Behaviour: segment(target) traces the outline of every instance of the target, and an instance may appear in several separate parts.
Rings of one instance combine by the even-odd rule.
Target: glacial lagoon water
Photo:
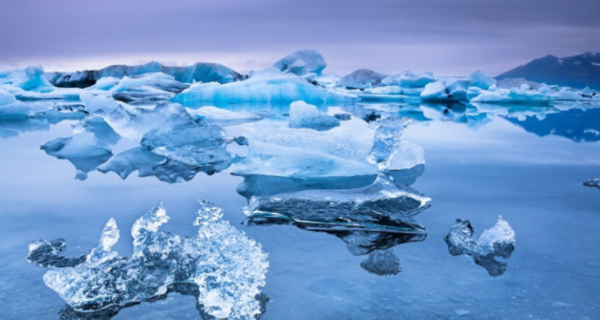
[[[378,275],[366,262],[369,255],[352,252],[342,234],[299,225],[272,223],[249,223],[243,209],[249,202],[242,194],[328,187],[324,181],[291,181],[287,179],[247,178],[246,189],[239,189],[245,178],[231,174],[236,165],[210,175],[200,172],[187,182],[167,183],[152,176],[140,178],[135,172],[124,179],[112,172],[101,173],[88,163],[90,173],[84,181],[75,179],[76,171],[72,163],[48,155],[39,147],[56,138],[72,136],[74,121],[67,120],[53,124],[35,120],[24,123],[0,122],[0,287],[0,319],[201,319],[194,297],[177,293],[122,309],[116,314],[75,314],[42,280],[45,270],[27,262],[28,244],[34,240],[64,238],[67,242],[69,257],[85,254],[97,244],[104,224],[113,216],[122,230],[120,241],[112,248],[127,257],[133,252],[132,239],[128,231],[135,220],[162,201],[172,220],[161,229],[185,236],[194,236],[198,229],[192,225],[199,199],[211,201],[224,208],[224,219],[261,244],[270,264],[263,293],[269,297],[263,319],[600,319],[600,251],[597,241],[600,230],[600,189],[582,186],[582,182],[600,176],[600,108],[572,103],[558,107],[527,105],[492,106],[480,105],[370,105],[330,108],[329,113],[348,111],[354,119],[379,114],[404,116],[414,119],[405,134],[405,140],[418,144],[425,150],[425,165],[406,173],[405,177],[412,188],[431,198],[431,205],[414,218],[427,229],[426,234],[375,240],[375,246],[391,247],[401,270],[394,275]],[[516,234],[516,247],[503,274],[493,277],[469,256],[450,256],[444,238],[457,218],[470,220],[476,236],[496,223],[499,215],[508,221]],[[371,181],[362,175],[334,182],[336,189],[368,185]],[[138,145],[122,138],[113,148],[114,155]],[[236,131],[235,126],[224,127],[228,133]],[[244,111],[244,106],[235,106],[235,111]]]

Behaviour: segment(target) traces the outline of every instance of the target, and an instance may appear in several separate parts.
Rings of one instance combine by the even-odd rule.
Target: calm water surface
[[[42,277],[46,270],[26,262],[28,244],[33,240],[63,238],[67,239],[69,255],[84,254],[96,244],[106,220],[114,216],[121,228],[121,239],[114,249],[126,256],[132,253],[131,237],[128,231],[133,222],[161,200],[172,219],[163,229],[182,235],[193,235],[197,229],[192,226],[198,198],[212,201],[224,207],[226,219],[258,241],[269,255],[270,266],[264,291],[270,299],[264,319],[600,319],[600,190],[582,186],[582,182],[600,176],[600,110],[592,107],[551,109],[547,107],[525,106],[492,107],[424,105],[399,107],[371,106],[375,110],[412,117],[415,121],[407,130],[405,139],[418,144],[425,149],[425,168],[412,187],[432,198],[432,206],[416,217],[427,229],[426,240],[398,245],[393,249],[403,270],[395,276],[377,276],[360,267],[366,256],[353,256],[340,238],[327,233],[310,231],[288,225],[250,226],[241,224],[247,218],[241,211],[248,201],[235,191],[244,178],[229,174],[235,166],[211,176],[201,173],[189,182],[169,184],[152,177],[140,178],[134,173],[124,180],[115,174],[92,171],[86,181],[74,180],[75,170],[72,163],[46,155],[39,147],[51,139],[71,136],[73,121],[64,121],[57,124],[30,124],[26,131],[11,124],[2,123],[0,148],[0,319],[58,319],[65,304],[56,293],[44,285]],[[494,225],[500,214],[516,232],[516,248],[503,275],[493,278],[469,257],[450,255],[443,238],[457,217],[470,220],[478,237],[481,231]],[[199,319],[193,297],[170,294],[166,299],[122,309],[113,319]],[[136,144],[122,139],[113,150],[115,154]],[[355,114],[368,111],[347,107]]]

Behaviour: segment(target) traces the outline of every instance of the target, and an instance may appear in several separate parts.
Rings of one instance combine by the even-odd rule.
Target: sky
[[[387,75],[403,71],[432,71],[438,75],[464,75],[479,69],[493,76],[548,54],[562,57],[588,52],[600,52],[600,0],[288,0],[85,0],[0,0],[0,67],[7,68],[41,65],[48,71],[67,71],[101,68],[111,64],[138,64],[154,60],[170,65],[184,65],[196,62],[218,62],[243,73],[268,66],[287,54],[300,49],[314,49],[322,53],[328,64],[326,72],[343,75],[359,68],[369,68]]]

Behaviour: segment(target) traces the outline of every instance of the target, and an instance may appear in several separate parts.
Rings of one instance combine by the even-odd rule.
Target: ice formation
[[[470,87],[474,87],[482,89],[487,90],[492,86],[496,84],[496,80],[485,75],[482,71],[478,70],[469,75],[470,85]]]
[[[241,175],[263,175],[298,178],[339,177],[365,175],[376,175],[378,171],[376,166],[366,161],[374,141],[374,130],[369,130],[369,125],[357,118],[342,122],[339,127],[320,132],[315,130],[302,128],[298,129],[289,128],[287,119],[283,118],[264,119],[259,123],[245,124],[239,134],[245,136],[250,142],[247,157],[238,164],[235,173]],[[402,141],[397,157],[391,162],[390,169],[395,170],[407,169],[424,163],[424,150],[419,146],[407,141]]]
[[[595,187],[600,189],[600,178],[593,178],[583,183],[584,186],[591,187]]]
[[[406,88],[423,88],[428,84],[437,80],[433,73],[429,72],[415,73],[410,71],[406,71],[406,72],[398,74],[388,76],[381,81],[381,85],[388,86],[396,86]]]
[[[371,70],[367,69],[359,69],[343,77],[337,82],[337,86],[340,87],[350,89],[363,89],[366,87],[374,87],[380,84],[382,80],[387,76]]]
[[[428,101],[462,101],[467,100],[467,90],[471,80],[456,78],[448,78],[427,84],[420,95],[423,100]]]
[[[352,100],[350,96],[338,94],[307,82],[293,74],[286,74],[274,68],[269,68],[255,73],[247,80],[222,85],[217,83],[201,83],[195,84],[172,99],[174,102],[178,102],[187,107],[216,106],[226,106],[232,104],[289,104],[294,101],[301,100],[311,104],[322,104],[326,102],[343,101]]]
[[[515,248],[515,233],[508,223],[500,217],[493,228],[484,230],[477,242],[473,237],[474,231],[469,221],[465,220],[457,219],[455,224],[444,238],[448,246],[449,251],[451,255],[456,256],[465,254],[470,256],[474,259],[475,263],[485,268],[491,276],[498,276],[503,274],[507,268],[507,263],[495,259],[499,258],[509,259]]]
[[[80,180],[85,180],[89,172],[96,169],[99,165],[105,162],[112,157],[112,152],[106,143],[97,139],[92,133],[86,132],[82,132],[67,138],[58,138],[48,142],[41,146],[46,153],[59,159],[66,159],[74,165],[77,170],[76,178]]]
[[[273,67],[283,72],[287,72],[302,76],[310,74],[320,75],[324,68],[325,69],[327,65],[322,55],[314,50],[300,50],[290,54],[276,62]]]
[[[417,231],[423,232],[425,228],[411,218],[426,208],[430,199],[407,186],[396,185],[389,174],[389,165],[395,154],[399,151],[404,130],[408,124],[408,120],[399,118],[387,118],[374,123],[375,134],[371,150],[368,156],[368,161],[378,166],[379,173],[374,183],[365,187],[353,189],[308,190],[267,196],[252,197],[249,201],[249,205],[245,210],[246,214],[254,216],[277,216],[306,224],[325,225],[343,227],[357,227],[361,228],[370,227],[413,232]]]
[[[289,121],[289,128],[308,128],[320,131],[325,131],[339,126],[340,122],[337,118],[330,116],[325,112],[318,110],[316,106],[307,104],[303,101],[296,101],[290,104]]]
[[[244,77],[229,68],[219,64],[213,63],[197,63],[191,66],[183,67],[176,67],[164,66],[157,62],[151,62],[146,64],[137,66],[115,65],[99,70],[89,70],[63,73],[57,72],[48,74],[48,78],[52,84],[58,87],[73,87],[84,88],[89,87],[95,84],[102,78],[107,77],[120,78],[144,75],[145,74],[161,72],[168,75],[173,76],[175,80],[183,83],[204,82],[213,82],[226,83],[240,80]]]
[[[40,66],[30,66],[24,69],[18,69],[7,71],[0,71],[0,86],[8,87],[12,87],[12,90],[21,90],[39,92],[43,93],[53,91],[54,87],[44,78],[44,69]]]
[[[159,230],[160,226],[168,222],[169,217],[162,205],[158,205],[135,222],[131,231],[134,247],[133,255],[129,258],[119,256],[112,248],[119,238],[119,230],[114,219],[110,219],[103,230],[99,244],[84,258],[67,258],[63,257],[65,245],[63,240],[48,241],[40,240],[31,244],[27,261],[50,269],[43,277],[45,284],[59,294],[76,312],[94,312],[112,308],[120,308],[161,296],[181,285],[194,285],[198,290],[196,295],[206,314],[219,319],[253,319],[261,313],[260,290],[265,284],[265,276],[268,268],[267,255],[263,253],[260,245],[222,219],[223,209],[209,202],[199,200],[200,206],[194,224],[199,229],[195,237],[183,237]]]

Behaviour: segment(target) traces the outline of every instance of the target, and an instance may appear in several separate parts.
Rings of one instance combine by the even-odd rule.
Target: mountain
[[[561,58],[551,55],[536,59],[528,63],[501,74],[495,78],[499,80],[511,78],[524,78],[530,81],[541,82],[577,88],[583,88],[587,86],[594,89],[600,90],[600,53],[593,53],[590,52],[574,56]]]

